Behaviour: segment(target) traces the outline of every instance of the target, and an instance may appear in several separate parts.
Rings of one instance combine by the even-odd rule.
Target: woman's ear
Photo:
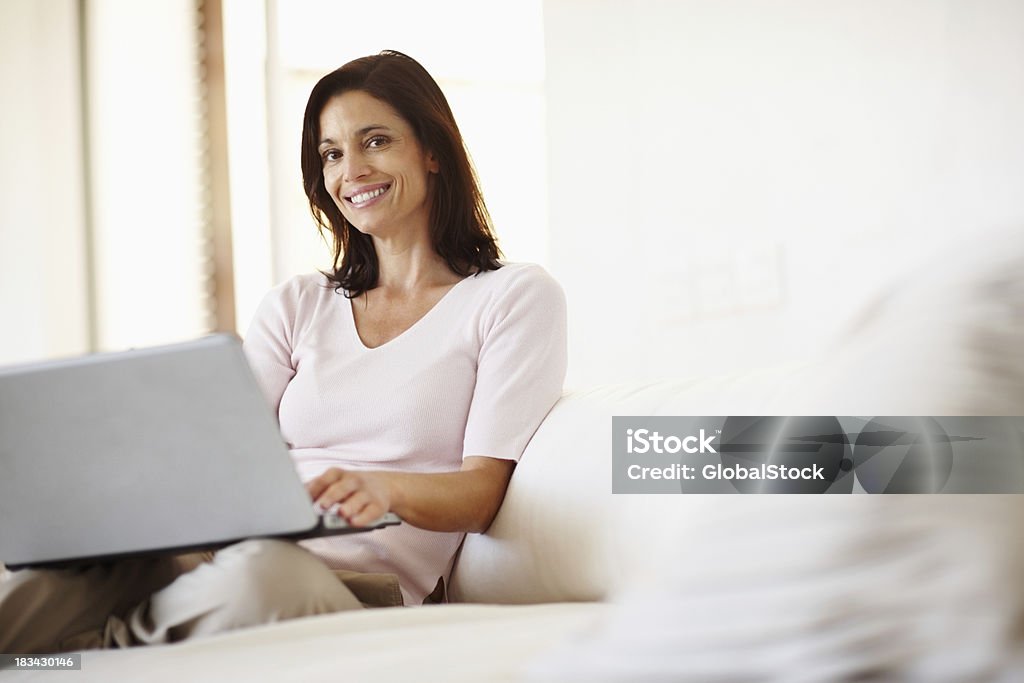
[[[438,174],[440,169],[439,162],[436,157],[432,152],[427,152],[427,169],[429,173]]]

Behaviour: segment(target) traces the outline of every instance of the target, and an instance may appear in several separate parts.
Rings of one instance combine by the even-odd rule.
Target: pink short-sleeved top
[[[301,479],[306,482],[332,467],[427,472],[457,472],[464,456],[479,455],[518,461],[539,424],[560,396],[566,370],[566,318],[564,294],[555,280],[539,265],[506,263],[502,268],[468,277],[456,283],[426,315],[397,337],[374,349],[367,348],[358,337],[350,303],[321,273],[296,276],[270,291],[259,306],[244,342],[245,353],[276,415]],[[419,604],[448,573],[464,534],[428,531],[407,524],[361,534],[304,541],[304,545],[334,568],[398,574],[406,604]]]

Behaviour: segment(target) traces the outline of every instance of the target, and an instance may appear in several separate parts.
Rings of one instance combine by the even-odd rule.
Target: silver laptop
[[[368,527],[350,528],[340,516],[318,514],[298,477],[274,417],[246,361],[239,339],[232,335],[212,335],[199,340],[167,346],[0,369],[0,561],[12,568],[103,561],[126,556],[216,548],[250,537],[300,538],[366,531],[401,522],[391,513]]]

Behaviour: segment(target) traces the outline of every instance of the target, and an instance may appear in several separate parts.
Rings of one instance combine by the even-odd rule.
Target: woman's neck
[[[433,287],[450,285],[461,279],[434,250],[428,239],[421,239],[401,244],[392,241],[374,240],[379,268],[378,287],[397,294],[411,293]]]

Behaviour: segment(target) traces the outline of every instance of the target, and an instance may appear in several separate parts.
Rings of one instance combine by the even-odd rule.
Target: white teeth
[[[362,193],[355,195],[350,198],[350,202],[357,204],[365,202],[384,193],[388,189],[388,185],[372,191]]]

